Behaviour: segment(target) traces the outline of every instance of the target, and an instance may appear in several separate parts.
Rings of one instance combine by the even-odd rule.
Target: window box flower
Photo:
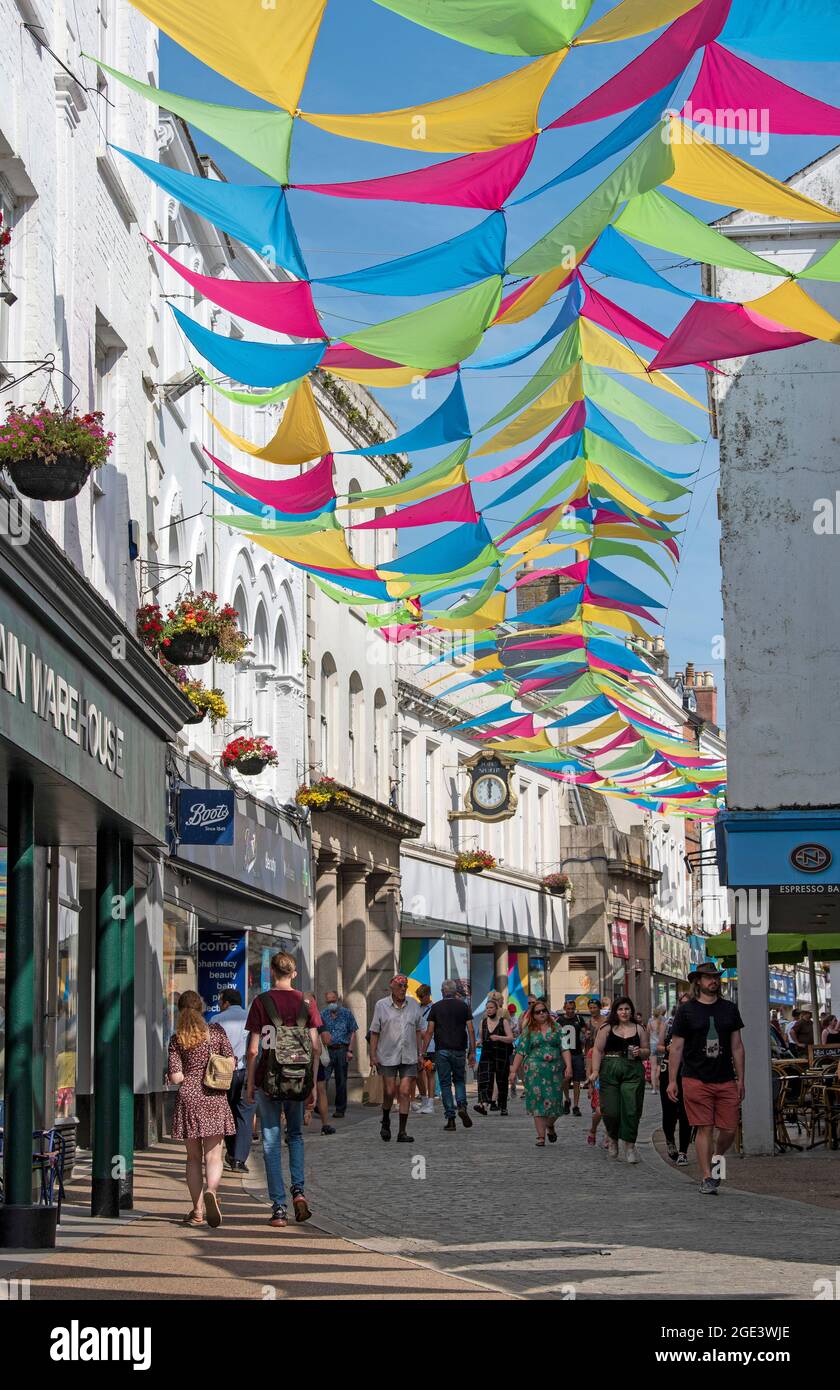
[[[276,751],[265,738],[257,737],[238,737],[228,743],[222,752],[221,759],[222,766],[229,770],[234,770],[245,776],[259,775],[266,767],[277,765],[278,757]]]
[[[247,645],[248,638],[239,628],[237,611],[229,605],[219,605],[215,592],[203,591],[198,595],[188,594],[181,597],[165,612],[155,603],[141,606],[137,614],[137,629],[140,641],[169,664],[191,666],[205,664],[214,658],[229,665],[239,660]]]
[[[541,881],[541,886],[549,893],[568,897],[572,897],[572,886],[570,878],[567,874],[560,872],[546,874]]]
[[[92,469],[100,467],[106,462],[114,441],[113,434],[102,429],[102,412],[80,414],[71,409],[55,410],[41,402],[29,407],[7,406],[6,418],[0,425],[0,466],[6,468],[20,494],[36,500],[66,501],[77,495],[87,481]]]
[[[475,874],[480,874],[487,870],[491,870],[497,868],[497,861],[493,855],[486,851],[480,849],[459,852],[456,857],[455,864],[455,872],[459,872]]]
[[[339,786],[333,778],[325,776],[309,784],[304,784],[299,787],[295,795],[295,800],[298,805],[311,808],[313,810],[323,810],[335,803],[342,803],[348,800],[348,793]]]

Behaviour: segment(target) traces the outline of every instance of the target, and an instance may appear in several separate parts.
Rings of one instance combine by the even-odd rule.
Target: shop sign
[[[793,1005],[796,998],[794,977],[783,972],[770,970],[769,975],[769,1002],[772,1004]]]
[[[107,712],[101,709],[68,679],[28,647],[10,627],[0,624],[0,684],[8,695],[30,709],[39,718],[85,752],[118,778],[124,777],[124,732]]]
[[[181,844],[200,845],[233,845],[235,824],[235,794],[233,789],[219,790],[181,788],[178,793],[178,839]]]
[[[687,978],[692,963],[690,945],[687,937],[664,931],[660,928],[654,927],[653,949],[654,953],[654,972],[682,980]]]
[[[237,989],[245,1001],[247,986],[247,934],[244,930],[211,931],[200,929],[198,933],[197,990],[205,1005],[205,1018],[219,1012],[221,991],[230,988]]]
[[[629,932],[629,922],[621,920],[616,920],[611,925],[612,954],[616,959],[629,960],[630,955]]]

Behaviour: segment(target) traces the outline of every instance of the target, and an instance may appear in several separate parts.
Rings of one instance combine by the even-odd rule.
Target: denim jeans
[[[445,1114],[447,1120],[455,1117],[456,1107],[465,1108],[467,1104],[466,1083],[466,1052],[437,1048],[434,1056],[442,1101]],[[455,1101],[452,1093],[454,1081]]]
[[[275,1100],[267,1096],[262,1090],[257,1090],[257,1097],[262,1131],[264,1162],[268,1189],[272,1204],[286,1205],[286,1199],[281,1160],[281,1111],[285,1113],[292,1197],[304,1189],[304,1175],[303,1102]]]
[[[248,1105],[244,1098],[247,1075],[247,1068],[243,1067],[234,1071],[231,1086],[228,1092],[228,1101],[236,1126],[236,1136],[226,1136],[225,1143],[229,1157],[238,1162],[246,1162],[251,1151],[253,1120],[256,1103]]]
[[[347,1044],[330,1045],[328,1052],[328,1060],[325,1066],[327,1081],[332,1074],[335,1084],[335,1110],[340,1111],[346,1110],[347,1104],[347,1083],[348,1069]]]

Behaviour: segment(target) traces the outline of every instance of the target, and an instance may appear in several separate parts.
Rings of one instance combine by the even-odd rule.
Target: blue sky
[[[496,78],[520,65],[516,60],[473,50],[411,24],[368,0],[329,0],[300,105],[309,111],[374,111],[447,96]],[[717,650],[722,627],[716,498],[718,454],[703,414],[634,381],[631,385],[705,438],[701,444],[679,449],[658,445],[619,420],[620,427],[654,461],[675,471],[697,470],[697,481],[685,527],[682,562],[672,591],[653,590],[667,605],[664,630],[673,670],[692,659],[699,669],[712,669],[722,685],[723,667]],[[479,211],[333,199],[292,190],[289,201],[305,258],[313,276],[336,274],[418,250],[466,230],[487,215]],[[294,134],[291,181],[322,182],[378,176],[433,163],[448,156],[421,158],[410,152],[339,139],[298,121]],[[542,124],[549,122],[624,66],[652,40],[649,35],[627,43],[574,50],[554,77],[541,107]],[[588,194],[624,156],[619,157],[508,214],[509,260],[533,243]],[[255,107],[264,105],[161,36],[160,87],[203,99]],[[337,336],[416,308],[428,301],[373,297],[316,286],[316,304],[330,334]],[[527,192],[567,166],[623,119],[626,113],[608,120],[544,135],[519,193]],[[485,374],[465,372],[464,381],[472,422],[483,422],[520,389],[544,358],[546,350],[510,368]],[[667,333],[686,310],[687,300],[603,278],[590,271],[589,281],[634,314]],[[755,160],[766,171],[782,179],[833,146],[831,140],[772,136],[768,153]],[[428,414],[451,388],[451,377],[429,383],[427,400],[415,402],[407,389],[382,391],[378,397],[402,429]],[[758,63],[775,77],[830,102],[837,97],[828,64]],[[554,304],[520,326],[494,331],[481,355],[494,355],[538,338],[557,310]],[[197,130],[193,132],[200,152],[211,154],[229,180],[262,184],[269,180]],[[665,253],[642,247],[650,263],[683,289],[699,288],[699,269]],[[494,534],[518,518],[546,484],[496,512],[486,506]],[[705,400],[705,373],[688,367],[670,373],[699,400]],[[689,199],[679,200],[707,222],[723,210]],[[696,58],[677,90],[675,105],[687,97],[700,60]],[[415,469],[431,465],[442,451],[425,451],[414,458]],[[652,571],[624,570],[630,581],[645,587]],[[432,537],[426,532],[414,531],[408,549]],[[595,19],[610,6],[597,0],[590,15]],[[477,491],[479,505],[484,505],[493,488]],[[784,371],[784,353],[778,353],[773,370]],[[739,157],[750,158],[747,148],[736,148]]]

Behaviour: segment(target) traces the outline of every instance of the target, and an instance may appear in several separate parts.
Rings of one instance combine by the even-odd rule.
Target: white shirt
[[[396,1007],[390,995],[377,1001],[370,1027],[371,1034],[378,1034],[377,1062],[384,1066],[412,1065],[418,1063],[417,1031],[422,1029],[422,1011],[416,999],[408,998],[401,1007]]]
[[[231,1005],[226,1009],[219,1012],[212,1021],[222,1027],[226,1033],[230,1042],[236,1062],[237,1069],[244,1065],[247,1046],[247,1034],[245,1028],[245,1023],[247,1016],[246,1010],[241,1006]]]

